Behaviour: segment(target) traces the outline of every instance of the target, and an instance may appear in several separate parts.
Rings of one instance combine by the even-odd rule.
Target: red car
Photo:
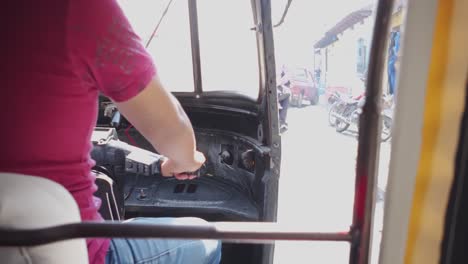
[[[305,100],[309,101],[311,105],[316,105],[319,101],[319,92],[316,83],[312,74],[310,71],[304,68],[295,68],[286,71],[286,77],[288,81],[289,87],[291,91],[291,100],[290,102],[292,106],[302,107],[304,99]]]

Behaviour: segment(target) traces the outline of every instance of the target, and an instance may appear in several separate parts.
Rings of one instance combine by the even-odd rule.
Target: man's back
[[[6,88],[2,94],[0,102],[7,111],[0,111],[0,119],[10,126],[2,131],[1,143],[4,155],[0,161],[0,170],[41,176],[52,179],[62,184],[72,192],[76,189],[84,189],[93,184],[88,174],[92,164],[89,158],[90,143],[89,138],[96,115],[96,107],[97,89],[91,82],[87,83],[82,79],[85,69],[77,64],[78,58],[69,47],[78,43],[69,43],[75,40],[68,26],[71,18],[67,1],[23,1],[26,5],[8,4],[9,20],[6,36],[6,49],[1,49],[5,54],[7,68],[2,73],[2,80],[6,81]],[[82,212],[82,217],[89,217]],[[88,178],[85,182],[82,178]]]
[[[72,193],[80,208],[82,220],[102,220],[97,211],[101,202],[92,196],[96,189],[90,169],[94,164],[89,155],[90,145],[90,137],[97,113],[97,101],[98,91],[105,93],[115,100],[122,101],[132,97],[143,89],[156,72],[152,62],[118,6],[113,0],[93,1],[89,0],[75,1],[54,0],[40,1],[6,1],[2,8],[1,15],[2,25],[7,28],[1,44],[2,62],[1,79],[3,83],[2,94],[0,98],[0,119],[3,123],[0,141],[2,148],[2,155],[0,161],[0,172],[12,172],[49,178],[63,185]],[[107,240],[94,239],[87,241],[91,262],[98,263],[103,262],[108,246]]]
[[[7,47],[1,49],[5,54],[4,69],[1,74],[5,87],[0,98],[0,103],[6,111],[0,111],[0,120],[7,124],[0,139],[3,153],[0,163],[0,170],[47,177],[62,184],[71,191],[89,188],[93,183],[88,174],[92,164],[89,158],[89,137],[96,114],[97,89],[83,81],[80,75],[86,71],[77,65],[76,58],[69,48],[73,39],[68,24],[70,17],[67,1],[22,1],[24,5],[10,3],[6,10],[9,14],[5,39]],[[91,217],[82,211],[82,218]]]

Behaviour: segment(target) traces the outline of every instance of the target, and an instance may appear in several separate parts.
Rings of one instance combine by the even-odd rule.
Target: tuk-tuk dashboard
[[[125,212],[129,217],[142,216],[160,216],[168,214],[172,216],[191,216],[195,215],[210,218],[236,220],[258,220],[259,216],[254,189],[258,188],[259,178],[258,172],[262,172],[263,163],[261,150],[257,148],[248,141],[238,136],[229,135],[220,131],[196,129],[196,134],[198,149],[205,154],[207,160],[200,170],[200,177],[193,180],[181,181],[174,178],[168,178],[159,176],[149,177],[136,174],[126,174],[124,182]],[[136,142],[144,140],[139,136],[133,136]]]
[[[137,217],[199,217],[209,221],[271,221],[271,211],[276,210],[277,182],[270,174],[270,149],[265,146],[264,138],[263,121],[259,109],[261,102],[231,93],[212,92],[208,95],[197,97],[192,94],[178,94],[177,97],[188,116],[194,128],[198,149],[207,156],[205,164],[200,170],[200,177],[192,180],[180,181],[175,179],[158,176],[144,176],[140,174],[126,172],[109,166],[105,168],[99,165],[94,168],[110,177],[116,182],[117,210],[112,212],[122,220]],[[157,153],[151,144],[124,117],[118,118],[117,110],[107,98],[100,96],[99,101],[98,127],[114,128],[118,139],[138,148]],[[259,263],[265,249],[264,245],[237,244],[223,243],[223,264],[237,263],[237,259],[244,259],[248,263]],[[98,185],[96,195],[104,201],[108,196],[105,192],[107,183],[102,186]],[[102,211],[105,206],[101,206],[101,215],[104,215]]]
[[[125,218],[140,216],[199,216],[206,219],[219,220],[231,220],[254,221],[261,219],[262,187],[262,178],[265,171],[265,167],[268,150],[262,147],[258,140],[253,138],[257,133],[257,124],[251,119],[233,114],[206,112],[201,110],[191,109],[187,112],[194,126],[197,147],[206,157],[206,162],[200,169],[198,178],[192,180],[180,181],[172,177],[150,176],[128,172],[117,172],[112,168],[108,168],[103,171],[118,184],[125,210]],[[114,128],[117,139],[140,149],[158,153],[151,144],[123,117]],[[100,114],[98,121],[98,127],[112,128],[111,117],[105,117],[105,108],[109,105],[100,103]],[[97,167],[107,167],[98,161]]]

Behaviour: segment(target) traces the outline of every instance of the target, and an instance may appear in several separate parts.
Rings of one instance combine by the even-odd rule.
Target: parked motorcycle
[[[381,120],[382,118],[382,123],[381,138],[383,142],[384,142],[388,141],[391,137],[391,131],[393,120],[393,109],[384,109],[384,110],[382,113]]]
[[[364,104],[365,100],[365,94],[363,94],[353,98],[346,97],[341,95],[337,93],[334,93],[329,100],[333,102],[329,110],[328,120],[330,125],[334,127],[337,132],[341,133],[345,131],[349,128],[351,124],[356,125],[359,129],[359,117],[362,112],[362,108]],[[384,108],[381,119],[382,120],[381,139],[384,142],[391,138],[391,131],[393,116],[393,110],[386,99],[384,99]]]
[[[327,101],[329,106],[332,106],[336,101],[340,100],[340,94],[336,91],[334,92],[329,96]]]

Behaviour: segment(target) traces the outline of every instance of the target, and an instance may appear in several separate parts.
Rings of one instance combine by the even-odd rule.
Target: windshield
[[[203,91],[235,91],[257,99],[259,92],[259,69],[256,36],[255,31],[251,30],[254,23],[251,1],[247,0],[242,1],[222,0],[213,1],[207,0],[197,0],[199,40],[200,44],[200,60],[202,87]],[[150,39],[154,29],[160,23],[148,49],[154,60],[161,80],[170,91],[177,92],[191,92],[195,91],[192,58],[191,39],[188,0],[118,0],[137,34],[139,34],[145,44]]]
[[[190,38],[189,15],[187,1],[173,0],[165,16],[163,17],[164,10],[168,7],[169,1],[163,0],[118,0],[121,6],[137,34],[141,37],[142,41],[146,45],[159,21],[161,20],[159,27],[148,48],[148,52],[152,55],[156,65],[158,74],[161,80],[168,89],[172,91],[193,92],[194,88],[191,45]]]

